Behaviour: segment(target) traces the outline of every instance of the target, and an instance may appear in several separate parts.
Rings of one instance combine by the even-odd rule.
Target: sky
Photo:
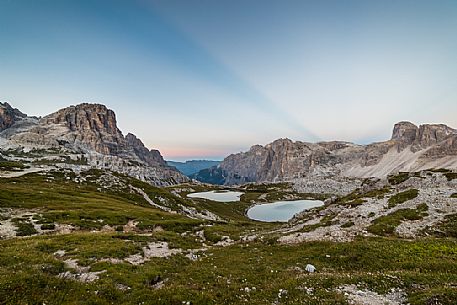
[[[115,111],[119,127],[125,134],[132,132],[142,139],[147,147],[158,149],[167,160],[216,159],[245,150],[255,144],[266,144],[278,138],[313,142],[333,140],[344,140],[362,144],[389,139],[394,123],[405,120],[418,124],[429,123],[445,123],[457,129],[457,1],[434,0],[357,1],[230,0],[0,0],[0,101],[7,101],[29,115],[43,116],[65,107],[83,102],[103,103]]]

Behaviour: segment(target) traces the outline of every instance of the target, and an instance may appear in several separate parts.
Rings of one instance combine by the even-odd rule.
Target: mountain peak
[[[414,124],[410,122],[406,121],[402,121],[395,124],[393,130],[391,140],[396,140],[403,141],[407,143],[412,144],[416,138],[416,134],[418,130],[418,127]]]
[[[89,103],[83,103],[63,108],[40,119],[28,117],[12,107],[7,103],[0,103],[0,132],[6,129],[1,135],[0,143],[6,147],[16,147],[20,150],[26,149],[31,150],[38,149],[43,152],[41,157],[48,158],[48,151],[58,150],[72,160],[78,159],[83,155],[87,164],[79,164],[75,166],[90,166],[96,168],[120,172],[156,185],[167,185],[187,181],[188,179],[173,168],[166,165],[159,151],[147,149],[139,138],[132,134],[128,134],[125,138],[117,126],[116,117],[114,111],[101,104]],[[62,159],[57,161],[58,166],[68,166],[72,168],[76,165],[72,163],[65,165],[66,161],[61,164]],[[56,158],[51,152],[51,157]]]
[[[128,133],[125,138],[126,142],[127,142],[128,146],[132,148],[137,156],[143,161],[150,165],[161,165],[165,167],[166,163],[158,150],[150,150],[144,146],[143,142],[132,133]]]
[[[72,106],[61,109],[56,112],[45,117],[44,120],[48,123],[62,124],[63,123],[69,127],[71,131],[89,129],[95,129],[99,131],[102,131],[113,134],[121,134],[117,127],[116,118],[114,111],[101,104],[82,103],[75,106]]]
[[[114,111],[101,104],[82,103],[78,105],[68,107],[61,109],[56,112],[45,117],[41,120],[41,124],[53,124],[64,125],[73,133],[76,138],[77,142],[82,143],[89,148],[103,154],[117,155],[123,148],[124,138],[117,126],[116,117]]]
[[[438,143],[443,141],[449,137],[453,135],[457,135],[457,130],[454,129],[444,124],[423,124],[425,125],[420,125],[418,130],[416,139],[422,146],[427,147]]]
[[[410,122],[404,121],[395,124],[393,131],[391,140],[399,141],[407,145],[413,144],[425,147],[436,144],[444,140],[449,136],[457,134],[457,130],[454,129],[444,124],[423,124],[419,126],[419,127]]]

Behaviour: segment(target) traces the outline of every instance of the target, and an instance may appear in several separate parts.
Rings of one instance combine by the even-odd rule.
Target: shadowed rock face
[[[395,141],[399,141],[404,143],[407,144],[413,144],[416,139],[418,128],[417,126],[409,122],[400,122],[396,124],[395,123],[392,135],[391,140]]]
[[[443,124],[425,124],[418,127],[410,122],[402,122],[395,124],[391,140],[399,142],[404,147],[410,145],[420,146],[415,148],[417,150],[435,145],[457,134],[457,130],[449,127]]]
[[[130,133],[125,138],[117,126],[115,113],[104,105],[83,103],[78,105],[64,108],[41,119],[30,118],[7,105],[1,104],[0,111],[0,122],[3,122],[4,130],[0,130],[1,143],[8,147],[46,150],[51,149],[62,149],[74,154],[84,154],[91,166],[120,172],[157,185],[164,185],[188,181],[188,178],[166,164],[159,151],[146,148],[141,140]]]
[[[264,146],[258,145],[252,146],[249,151],[228,156],[218,167],[212,169],[213,173],[205,173],[205,177],[218,175],[227,184],[236,184],[248,182],[266,182],[285,181],[299,179],[310,179],[322,177],[354,177],[358,178],[375,177],[384,177],[393,172],[404,171],[412,171],[431,168],[457,168],[457,130],[442,124],[426,124],[418,127],[410,122],[400,122],[394,126],[391,140],[367,145],[358,145],[351,143],[338,141],[317,143],[295,142],[288,139],[280,139]]]
[[[420,126],[418,132],[417,131],[416,143],[421,146],[425,148],[442,142],[447,139],[451,137],[455,137],[457,134],[457,130],[449,127],[443,124],[426,124]]]
[[[150,150],[146,148],[141,140],[139,139],[134,135],[130,133],[128,133],[125,138],[129,147],[133,148],[135,153],[140,159],[148,164],[153,165],[159,164],[165,166],[167,165],[162,156],[158,150]]]
[[[6,102],[2,103],[0,101],[0,132],[10,127],[18,121],[26,117],[28,116],[17,109],[13,108]]]

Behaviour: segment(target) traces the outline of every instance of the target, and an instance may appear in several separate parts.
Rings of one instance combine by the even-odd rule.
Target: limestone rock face
[[[40,119],[28,117],[3,105],[0,109],[1,121],[5,127],[4,131],[0,129],[0,149],[16,149],[30,151],[58,151],[72,159],[86,160],[88,164],[83,166],[120,172],[159,186],[184,182],[189,180],[174,168],[167,166],[159,151],[146,148],[140,139],[132,134],[124,136],[117,126],[115,113],[104,105],[83,103],[78,105],[65,108]]]
[[[10,127],[18,121],[26,117],[28,116],[17,109],[13,108],[6,102],[0,102],[0,132]]]
[[[121,153],[128,148],[121,132],[117,127],[115,113],[104,105],[83,103],[79,105],[67,107],[45,117],[40,122],[41,125],[59,125],[67,127],[69,131],[67,138],[70,142],[77,143],[83,147],[90,150],[94,150],[102,154],[116,155]]]
[[[404,146],[412,145],[419,146],[415,148],[417,149],[426,148],[439,143],[443,141],[451,136],[457,135],[457,130],[451,128],[446,125],[442,124],[425,124],[418,127],[410,122],[401,122],[396,124],[395,124],[391,140],[398,142]]]
[[[440,143],[449,138],[457,136],[457,130],[449,127],[443,124],[426,124],[420,126],[416,137],[416,143],[424,148]]]
[[[396,124],[395,123],[392,135],[391,140],[405,143],[408,145],[413,144],[416,138],[418,131],[418,127],[412,123],[408,122],[400,122]]]
[[[418,127],[410,122],[400,122],[394,126],[391,140],[365,145],[358,145],[351,143],[338,141],[314,143],[300,142],[294,142],[288,139],[280,139],[264,146],[258,145],[252,146],[249,151],[231,155],[225,158],[217,168],[207,171],[205,175],[196,175],[203,177],[219,175],[225,184],[239,184],[249,182],[274,182],[283,181],[312,180],[319,181],[323,178],[362,178],[375,177],[382,178],[392,173],[400,171],[413,171],[434,168],[442,168],[457,169],[457,130],[442,124],[426,124]]]
[[[136,155],[143,161],[150,165],[155,165],[159,164],[163,166],[167,165],[165,161],[162,156],[158,150],[150,150],[144,146],[143,142],[134,135],[130,133],[128,133],[125,138],[129,147],[133,148]]]

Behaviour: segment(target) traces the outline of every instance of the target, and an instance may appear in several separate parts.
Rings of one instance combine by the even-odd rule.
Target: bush
[[[20,162],[11,161],[0,161],[0,168],[1,170],[12,171],[22,170],[23,169],[27,167],[22,163]]]
[[[358,199],[355,199],[351,201],[345,203],[345,204],[350,206],[351,207],[355,207],[361,205],[366,202],[367,202],[367,201],[361,198],[356,198]]]
[[[448,181],[452,181],[453,179],[457,179],[457,173],[451,172],[447,172],[449,173],[444,173],[444,175],[447,179]]]
[[[387,177],[388,181],[391,185],[396,185],[401,183],[409,179],[409,173],[407,172],[401,172],[397,175],[393,175]]]
[[[354,224],[354,222],[350,221],[348,222],[344,223],[346,224],[341,225],[341,228],[348,228],[353,226]]]
[[[54,230],[55,228],[55,224],[53,223],[44,223],[46,224],[42,224],[40,228],[42,229],[40,230]]]
[[[34,227],[32,223],[26,222],[22,222],[22,221],[16,223],[17,227],[16,235],[19,236],[28,236],[33,235],[38,233]]]

